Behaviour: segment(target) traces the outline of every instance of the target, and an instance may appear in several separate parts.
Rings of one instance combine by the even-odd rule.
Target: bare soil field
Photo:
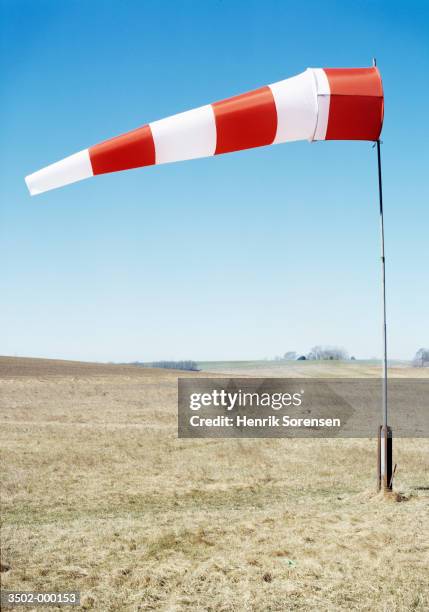
[[[30,591],[81,590],[82,609],[101,611],[274,611],[343,610],[400,612],[429,610],[429,440],[395,439],[394,454],[398,467],[394,495],[375,494],[375,440],[359,439],[182,440],[177,438],[177,378],[185,373],[136,367],[0,357],[2,588]],[[341,364],[329,365],[335,372],[318,366],[315,376],[340,376]],[[297,365],[290,376],[297,376],[300,368],[309,376],[309,364]],[[371,375],[354,364],[356,376]],[[253,374],[251,367],[239,370],[238,375]]]
[[[134,366],[61,360],[12,357],[0,357],[0,378],[38,377],[65,376],[96,376],[137,375],[147,373],[148,369],[138,368]],[[154,369],[150,369],[153,375],[161,371]]]

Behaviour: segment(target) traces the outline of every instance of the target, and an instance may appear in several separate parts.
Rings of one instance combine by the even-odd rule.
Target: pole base
[[[393,483],[393,461],[392,428],[380,426],[378,432],[377,470],[377,490],[391,491]]]

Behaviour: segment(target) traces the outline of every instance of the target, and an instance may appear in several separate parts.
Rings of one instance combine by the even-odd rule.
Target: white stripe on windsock
[[[164,119],[149,123],[155,146],[156,164],[185,160],[214,155],[217,135],[215,119],[212,105],[208,105],[171,116]]]
[[[307,69],[306,71],[298,75],[270,85],[269,86],[273,94],[277,112],[277,120],[278,122],[276,136],[273,144],[306,139],[312,140],[316,128],[318,108],[317,107],[317,95],[314,78],[311,69]]]
[[[93,173],[90,159],[88,149],[85,149],[48,166],[24,178],[31,195],[36,195],[55,188],[88,178],[93,176]]]
[[[326,72],[322,69],[318,68],[316,69],[312,69],[316,84],[317,96],[317,105],[318,109],[317,118],[317,123],[312,140],[325,140],[329,117],[330,97],[330,87]]]

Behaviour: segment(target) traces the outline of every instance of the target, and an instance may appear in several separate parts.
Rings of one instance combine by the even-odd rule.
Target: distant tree
[[[337,347],[323,346],[317,346],[313,347],[307,357],[307,359],[314,360],[344,360],[348,359],[348,355],[345,349]]]
[[[417,351],[412,363],[414,367],[424,367],[429,366],[429,349],[425,348],[422,348]]]
[[[294,351],[289,351],[285,353],[283,357],[284,360],[296,360],[297,356],[297,353]]]
[[[195,361],[189,360],[182,361],[160,361],[149,364],[149,367],[161,368],[172,369],[184,370],[195,371],[199,371],[198,365]]]

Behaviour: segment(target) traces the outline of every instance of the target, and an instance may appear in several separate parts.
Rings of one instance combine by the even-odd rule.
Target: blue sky
[[[389,350],[391,358],[410,358],[420,346],[429,345],[429,214],[427,112],[429,89],[429,4],[425,2],[355,2],[223,1],[0,0],[2,15],[1,174],[0,253],[0,353],[90,360],[221,359],[265,358],[290,350],[305,351],[315,344],[342,345],[359,358],[381,355],[380,275],[376,153],[369,142],[292,143],[211,158],[105,175],[30,199],[23,176],[92,144],[154,120],[295,75],[308,67],[365,66],[376,56],[385,88],[385,121],[382,147],[385,199],[388,297]]]

